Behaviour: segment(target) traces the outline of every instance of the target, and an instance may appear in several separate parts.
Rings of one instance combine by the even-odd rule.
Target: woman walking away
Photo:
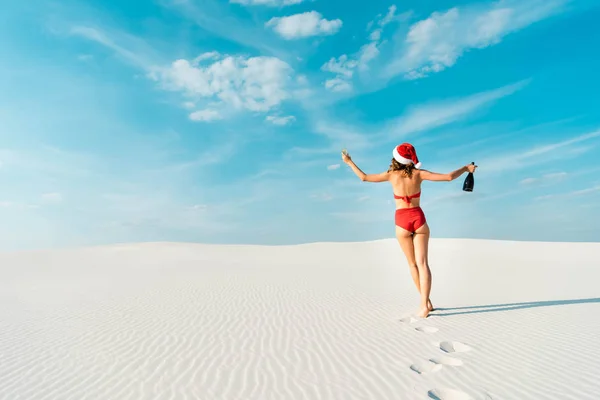
[[[371,182],[390,182],[392,187],[396,206],[395,216],[396,234],[397,239],[406,257],[413,280],[421,297],[420,307],[417,315],[425,319],[433,309],[430,296],[432,278],[428,263],[428,245],[430,234],[430,230],[423,212],[420,206],[421,184],[424,180],[433,181],[451,181],[456,179],[466,172],[474,172],[477,167],[476,165],[466,165],[450,173],[442,174],[420,169],[421,164],[418,160],[414,147],[408,143],[402,143],[393,149],[393,156],[389,169],[385,172],[378,174],[365,174],[352,160],[347,152],[342,152],[342,159],[362,181]]]

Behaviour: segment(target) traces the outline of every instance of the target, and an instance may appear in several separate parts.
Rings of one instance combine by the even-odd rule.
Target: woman
[[[402,143],[393,150],[393,157],[388,171],[378,174],[366,174],[356,166],[347,152],[342,152],[342,159],[362,181],[373,182],[390,182],[392,186],[396,205],[395,219],[397,239],[406,257],[413,280],[421,296],[420,308],[417,315],[425,319],[434,308],[430,300],[431,282],[431,274],[428,263],[428,245],[430,230],[420,205],[421,183],[426,180],[433,181],[451,181],[456,179],[466,172],[474,172],[477,166],[473,165],[467,165],[447,174],[441,174],[419,169],[421,164],[418,160],[414,147],[408,143]]]

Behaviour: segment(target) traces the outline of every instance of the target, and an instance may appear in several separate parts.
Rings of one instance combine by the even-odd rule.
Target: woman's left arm
[[[349,155],[342,155],[343,159],[346,164],[350,166],[353,171],[362,181],[371,182],[383,182],[388,181],[389,177],[389,172],[385,172],[378,174],[365,174],[352,160]]]

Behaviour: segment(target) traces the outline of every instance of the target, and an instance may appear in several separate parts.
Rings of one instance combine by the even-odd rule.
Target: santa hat
[[[395,160],[402,164],[408,165],[412,163],[418,170],[421,166],[421,163],[419,161],[414,148],[411,144],[407,143],[403,143],[394,148],[393,152],[393,156]]]

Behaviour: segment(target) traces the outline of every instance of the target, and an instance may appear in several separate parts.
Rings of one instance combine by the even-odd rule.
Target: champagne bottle
[[[471,172],[470,171],[464,181],[463,187],[463,191],[471,192],[473,191],[474,183],[474,174]],[[471,165],[473,165],[476,163],[472,162]]]

